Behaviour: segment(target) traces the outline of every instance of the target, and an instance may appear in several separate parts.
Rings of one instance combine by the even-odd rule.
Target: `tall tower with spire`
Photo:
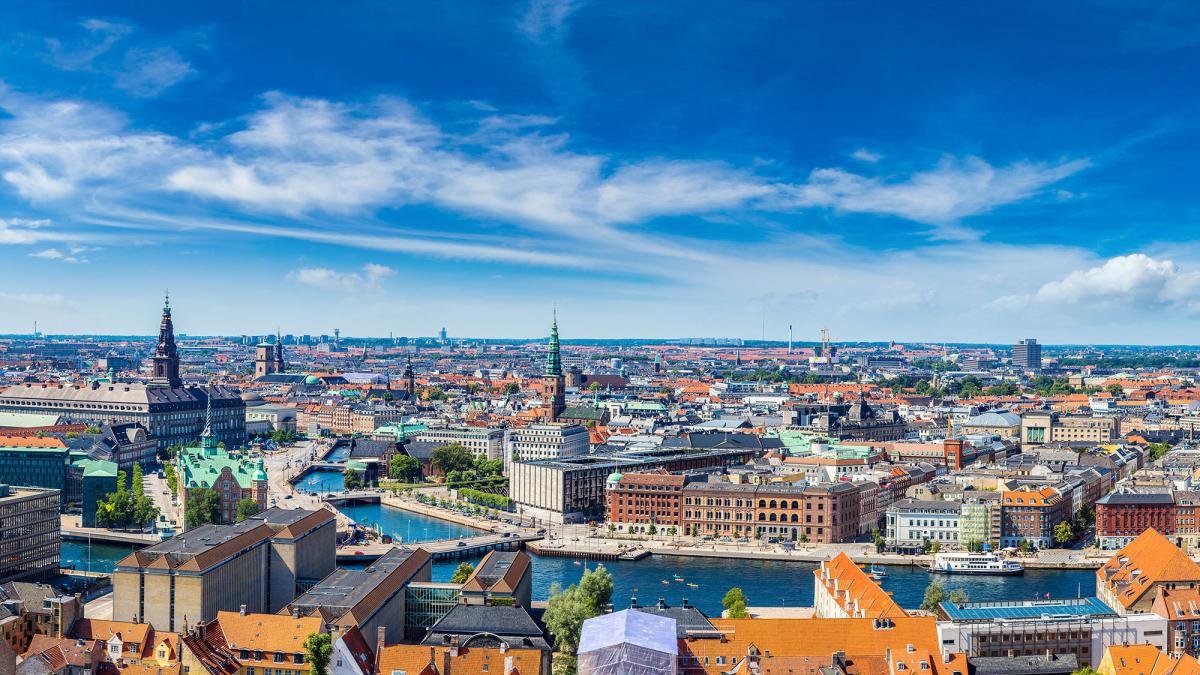
[[[153,384],[174,388],[182,386],[182,381],[179,374],[180,366],[179,358],[173,330],[173,325],[168,291],[165,297],[160,326],[159,336],[153,361]]]
[[[412,365],[411,354],[409,354],[407,360],[406,366],[403,374],[404,380],[404,390],[407,396],[408,400],[412,401],[416,398],[415,375]]]
[[[274,347],[274,372],[279,373],[286,373],[286,364],[284,358],[283,346],[279,329],[277,327],[277,332]]]
[[[213,455],[219,446],[218,440],[214,434],[212,428],[212,387],[209,387],[206,397],[206,407],[204,428],[201,433],[200,440],[201,447],[206,455]]]
[[[562,369],[560,343],[555,313],[548,345],[546,366],[543,379],[545,395],[549,403],[545,420],[552,423],[557,420],[565,408],[565,380]]]

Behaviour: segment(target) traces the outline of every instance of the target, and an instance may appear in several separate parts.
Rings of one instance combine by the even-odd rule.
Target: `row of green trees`
[[[473,489],[469,488],[463,488],[458,491],[459,496],[469,502],[500,509],[507,510],[511,508],[512,500],[505,496]]]
[[[144,493],[143,472],[140,465],[135,464],[133,469],[132,490],[127,484],[127,475],[123,470],[117,474],[117,489],[98,504],[96,515],[97,523],[100,527],[122,529],[133,528],[142,529],[157,519],[159,511],[149,496]]]

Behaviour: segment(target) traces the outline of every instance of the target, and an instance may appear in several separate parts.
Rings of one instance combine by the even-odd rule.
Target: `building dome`
[[[618,472],[613,472],[607,479],[607,484],[614,485],[618,483],[623,479],[623,475]]]
[[[963,426],[974,427],[984,427],[988,428],[997,427],[1019,427],[1021,423],[1021,417],[1015,413],[999,412],[986,412],[968,419]]]
[[[321,384],[321,379],[313,375],[309,375],[305,377],[304,383],[308,385],[317,385]]]
[[[256,392],[248,392],[241,393],[241,399],[245,402],[261,401],[262,399],[260,394]]]

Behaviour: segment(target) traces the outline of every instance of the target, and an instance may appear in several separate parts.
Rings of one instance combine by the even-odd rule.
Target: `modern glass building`
[[[0,485],[0,583],[21,579],[46,577],[57,573],[60,563],[61,532],[60,527],[60,504],[61,494],[58,490],[34,488],[14,488],[7,485]]]
[[[412,582],[405,588],[405,636],[410,639],[419,639],[433,626],[444,617],[457,605],[461,603],[461,584],[422,582]]]

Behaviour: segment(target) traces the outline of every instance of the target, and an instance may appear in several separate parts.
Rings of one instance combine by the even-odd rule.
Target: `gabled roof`
[[[309,635],[322,631],[322,621],[316,617],[304,617],[296,618],[289,615],[254,614],[242,614],[238,612],[218,612],[217,621],[230,649],[244,649],[268,652],[304,653],[303,643]]]
[[[1163,535],[1150,527],[1119,551],[1097,570],[1097,583],[1108,588],[1123,607],[1129,608],[1141,599],[1155,584],[1165,582],[1185,582],[1200,583],[1200,566]]]
[[[1110,646],[1106,649],[1105,661],[1110,661],[1112,665],[1111,675],[1200,675],[1200,662],[1186,654],[1177,659],[1166,654],[1153,645],[1143,644],[1142,645]]]
[[[886,592],[865,573],[844,551],[814,570],[817,584],[821,585],[850,616],[860,618],[886,618],[907,617],[907,612],[896,603],[890,594]]]

